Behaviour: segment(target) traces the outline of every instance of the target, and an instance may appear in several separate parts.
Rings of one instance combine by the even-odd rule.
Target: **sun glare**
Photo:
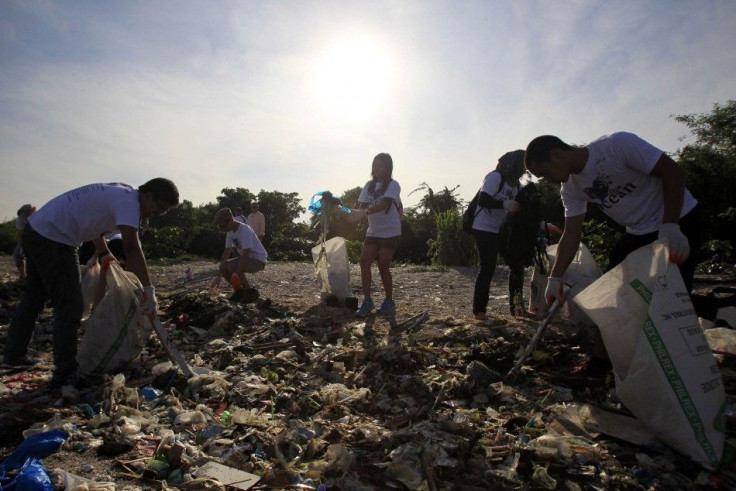
[[[312,79],[313,91],[317,104],[327,116],[348,121],[362,121],[377,109],[386,98],[392,82],[393,69],[391,65],[391,57],[382,44],[368,37],[354,36],[339,39],[330,44],[319,57],[315,65]]]

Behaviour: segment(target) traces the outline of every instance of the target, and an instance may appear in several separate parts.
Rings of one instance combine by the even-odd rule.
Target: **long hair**
[[[385,181],[383,181],[385,191],[388,183],[392,180],[393,162],[392,157],[387,153],[379,153],[374,157],[373,162],[377,160],[381,161],[387,166],[388,170],[388,174]],[[371,173],[372,179],[370,183],[368,189],[372,194],[375,190],[376,183],[378,182],[372,172]]]

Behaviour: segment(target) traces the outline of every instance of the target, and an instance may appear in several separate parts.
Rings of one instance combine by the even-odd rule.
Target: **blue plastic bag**
[[[45,432],[36,434],[29,437],[25,440],[0,464],[0,476],[4,476],[7,472],[21,467],[30,459],[41,459],[49,455],[57,450],[70,435],[64,430],[58,429],[54,429]]]
[[[4,491],[53,491],[54,488],[44,466],[36,458],[29,458],[23,465],[17,476],[10,482],[0,487]]]
[[[309,207],[308,206],[309,211],[316,215],[320,215],[322,211],[322,199],[328,199],[331,204],[339,205],[340,210],[345,213],[351,213],[351,209],[339,203],[341,203],[339,198],[334,197],[330,191],[325,190],[315,193],[311,199]]]

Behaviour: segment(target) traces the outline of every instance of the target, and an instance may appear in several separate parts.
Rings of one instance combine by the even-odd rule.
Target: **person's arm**
[[[95,247],[95,250],[90,261],[94,260],[95,261],[99,258],[104,256],[107,254],[111,254],[107,245],[107,241],[102,236],[92,240]]]
[[[545,292],[545,299],[547,304],[551,305],[555,299],[561,304],[565,301],[565,295],[563,292],[563,287],[562,278],[577,252],[581,237],[585,214],[565,218],[565,226],[559,243],[557,249],[555,262],[547,280],[547,286]]]
[[[678,223],[683,205],[686,181],[686,174],[683,168],[679,166],[669,157],[663,153],[649,174],[659,178],[662,182],[664,205],[664,212],[662,223]]]
[[[232,251],[232,247],[226,247],[221,257],[220,263],[223,265],[228,261],[231,255]]]
[[[549,277],[554,277],[561,278],[576,255],[581,239],[583,222],[584,224],[585,214],[572,217],[566,217],[563,232],[557,247],[555,262]]]
[[[676,264],[680,264],[687,260],[691,251],[688,239],[682,232],[679,225],[679,221],[684,199],[686,176],[684,169],[680,167],[669,157],[663,153],[649,174],[658,178],[662,181],[663,199],[663,215],[662,222],[659,227],[658,239],[667,246],[669,260]]]
[[[371,207],[366,207],[366,214],[368,215],[382,212],[386,210],[390,207],[394,200],[390,198],[384,198],[377,204]]]
[[[136,275],[144,288],[152,286],[146,260],[142,250],[138,234],[138,230],[134,227],[121,225],[119,228],[121,233],[122,246],[126,257],[126,269]]]

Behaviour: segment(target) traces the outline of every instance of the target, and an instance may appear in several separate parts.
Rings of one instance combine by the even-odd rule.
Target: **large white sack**
[[[135,293],[143,288],[134,274],[124,272],[117,262],[112,262],[102,274],[107,284],[108,291],[86,321],[86,328],[80,344],[77,357],[80,374],[84,376],[105,373],[114,373],[124,370],[130,362],[138,356],[147,342],[150,331],[150,324],[139,311],[139,299]]]
[[[725,394],[719,369],[702,330],[677,266],[668,261],[665,247],[656,242],[632,253],[620,264],[576,296],[574,300],[599,327],[613,366],[617,395],[630,411],[662,440],[678,451],[709,468],[717,467],[723,453]]]
[[[312,255],[315,266],[316,274],[320,276],[322,283],[322,293],[326,295],[332,294],[336,296],[340,302],[344,302],[346,298],[353,296],[350,287],[348,254],[345,239],[341,237],[334,237],[324,242],[324,249],[322,244],[315,246],[312,250]]]

